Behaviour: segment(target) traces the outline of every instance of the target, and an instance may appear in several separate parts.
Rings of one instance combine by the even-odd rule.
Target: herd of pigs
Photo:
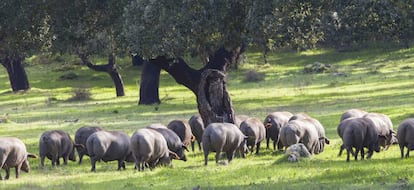
[[[59,165],[61,157],[65,166],[69,160],[75,161],[75,148],[78,153],[80,165],[84,155],[90,156],[92,171],[96,171],[96,161],[118,161],[118,170],[125,169],[125,162],[134,162],[136,170],[141,171],[147,168],[152,169],[158,166],[170,166],[173,159],[187,161],[185,154],[191,144],[192,151],[196,141],[204,154],[205,165],[207,165],[209,152],[216,152],[215,160],[218,164],[221,152],[225,152],[229,163],[237,152],[243,159],[248,152],[259,154],[261,142],[265,139],[269,149],[270,138],[273,142],[273,149],[284,150],[296,146],[295,151],[289,151],[289,160],[299,158],[305,151],[309,155],[318,154],[324,151],[325,144],[329,144],[329,140],[325,135],[325,129],[318,120],[303,113],[294,115],[289,112],[273,112],[266,116],[263,122],[257,118],[240,115],[235,117],[235,124],[227,123],[212,123],[205,127],[199,114],[192,116],[189,121],[179,120],[173,120],[166,126],[159,124],[153,124],[135,131],[130,138],[126,133],[119,131],[109,131],[97,126],[83,126],[76,131],[74,141],[67,132],[60,130],[49,130],[40,135],[39,148],[40,165],[43,169],[45,157],[51,160],[52,166]],[[405,157],[409,157],[409,151],[414,149],[414,119],[410,118],[403,121],[395,132],[390,118],[384,114],[376,113],[369,113],[359,109],[351,109],[342,114],[337,130],[339,136],[343,143],[340,147],[339,156],[345,148],[347,152],[347,162],[352,154],[356,160],[360,152],[360,159],[364,159],[365,155],[364,148],[368,150],[366,158],[371,158],[374,151],[379,152],[382,146],[384,151],[392,144],[399,144],[402,158],[404,158],[404,147],[408,148]],[[28,158],[35,158],[39,156],[27,152],[25,144],[19,139],[14,137],[0,137],[0,167],[6,170],[5,180],[9,178],[11,168],[15,167],[17,179],[21,170],[29,172]]]

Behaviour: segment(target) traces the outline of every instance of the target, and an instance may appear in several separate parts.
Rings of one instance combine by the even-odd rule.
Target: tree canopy
[[[106,55],[109,53],[117,53],[125,51],[125,42],[122,37],[122,29],[123,21],[122,14],[128,1],[124,0],[115,1],[113,0],[104,0],[80,1],[82,0],[66,1],[48,1],[48,13],[50,16],[50,23],[51,33],[54,37],[53,46],[54,44],[54,51],[63,51],[67,53],[76,53],[77,51],[81,51],[86,54],[95,54]]]
[[[21,1],[5,0],[0,3],[0,56],[19,56],[17,57],[33,54],[31,53],[39,52],[40,49],[44,49],[49,47],[49,39],[47,38],[48,28],[46,24],[48,22],[48,18],[45,13],[41,9],[44,4],[39,1],[35,1],[25,0]]]
[[[160,0],[156,1],[142,0],[137,0],[131,2],[125,9],[124,18],[125,16],[124,34],[133,51],[138,53],[146,58],[150,58],[161,55],[166,55],[174,57],[183,55],[190,53],[206,57],[213,52],[223,46],[228,47],[239,47],[242,41],[241,36],[245,30],[244,23],[246,15],[246,1],[207,1],[203,0],[187,1],[176,1]]]
[[[84,1],[80,0],[66,1],[51,0],[47,1],[19,1],[5,0],[0,3],[0,53],[2,65],[6,67],[6,57],[16,57],[20,59],[42,51],[73,53],[80,51],[85,54],[122,54],[131,51],[140,55],[147,59],[154,58],[158,56],[179,57],[186,55],[198,56],[205,60],[221,47],[232,49],[242,46],[260,48],[264,53],[279,48],[306,49],[321,45],[326,47],[343,48],[372,41],[393,41],[406,43],[414,38],[414,0],[352,0],[348,1],[336,0],[309,1],[279,0],[250,1],[244,0],[235,1],[229,0],[183,0],[179,1],[159,0],[100,0]]]

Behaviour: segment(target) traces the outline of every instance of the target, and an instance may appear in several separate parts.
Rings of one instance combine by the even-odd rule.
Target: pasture
[[[173,168],[157,168],[151,171],[136,172],[132,163],[127,163],[126,170],[118,171],[116,162],[97,163],[96,173],[90,172],[91,166],[87,155],[82,165],[72,162],[65,166],[52,168],[49,160],[45,161],[45,169],[40,169],[39,159],[30,159],[31,172],[21,174],[19,179],[15,179],[13,169],[9,181],[0,181],[0,189],[180,189],[191,189],[198,186],[204,189],[414,189],[414,158],[401,159],[398,145],[392,146],[389,150],[374,154],[371,160],[345,162],[346,156],[337,157],[341,141],[335,131],[341,115],[346,109],[359,108],[371,112],[377,112],[389,115],[394,125],[394,131],[402,120],[414,116],[414,48],[407,48],[385,47],[372,47],[353,52],[338,52],[322,49],[303,52],[282,52],[272,53],[269,57],[270,64],[264,66],[261,53],[248,52],[244,63],[239,70],[231,70],[228,74],[227,82],[235,113],[258,117],[263,120],[268,113],[285,110],[293,113],[304,112],[317,119],[324,125],[327,136],[331,141],[323,153],[297,163],[290,163],[282,152],[266,149],[264,140],[260,155],[249,154],[246,159],[236,158],[228,165],[214,164],[214,155],[210,153],[208,166],[204,166],[204,157],[196,146],[196,151],[187,153],[188,162],[173,160]],[[76,130],[83,125],[98,125],[110,130],[121,130],[130,135],[136,130],[152,123],[160,123],[167,125],[172,119],[188,119],[197,112],[196,98],[191,91],[178,84],[165,72],[161,73],[159,92],[162,104],[149,106],[138,106],[141,68],[131,66],[129,58],[118,59],[121,74],[124,81],[126,96],[117,98],[110,77],[102,73],[97,73],[77,64],[80,60],[68,56],[59,58],[43,56],[28,59],[26,69],[31,87],[29,92],[11,93],[7,74],[4,68],[0,74],[0,115],[7,114],[7,123],[0,123],[0,136],[14,136],[24,140],[29,152],[38,154],[38,142],[42,131],[54,129],[61,129],[70,133],[73,139]],[[315,62],[331,64],[331,71],[318,74],[302,74],[304,66]],[[85,101],[68,101],[73,95],[73,89],[89,88],[93,99]],[[244,83],[245,72],[252,69],[265,74],[264,81]],[[69,72],[75,73],[78,77],[72,80],[64,80],[59,77]],[[192,67],[200,67],[199,60],[188,59]],[[5,175],[4,169],[0,174]]]

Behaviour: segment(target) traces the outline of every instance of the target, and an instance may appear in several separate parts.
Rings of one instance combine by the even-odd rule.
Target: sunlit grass
[[[231,164],[223,165],[214,163],[214,153],[209,153],[209,166],[204,166],[204,155],[199,151],[187,153],[188,162],[173,161],[173,168],[157,168],[153,171],[137,172],[133,170],[133,164],[128,162],[126,171],[116,171],[116,162],[97,163],[97,173],[91,173],[89,160],[86,156],[82,165],[72,162],[65,166],[52,168],[48,160],[44,169],[39,168],[39,159],[31,159],[32,172],[22,173],[20,179],[11,178],[7,181],[0,181],[0,189],[191,189],[199,185],[203,189],[411,189],[414,178],[412,159],[400,159],[399,146],[393,146],[387,151],[374,154],[371,160],[345,162],[345,155],[337,157],[339,147],[342,143],[335,131],[342,112],[350,108],[360,108],[368,111],[384,113],[390,116],[396,128],[401,121],[409,117],[414,117],[413,92],[414,49],[373,48],[354,52],[338,52],[322,49],[303,52],[276,52],[269,55],[269,64],[264,65],[262,53],[248,52],[246,61],[238,71],[232,70],[228,73],[228,87],[236,114],[245,114],[263,119],[269,112],[285,110],[295,113],[305,112],[319,120],[324,126],[331,142],[323,153],[297,163],[289,163],[283,153],[265,149],[264,141],[260,155],[249,154],[246,159],[235,158]],[[108,75],[92,71],[83,66],[75,65],[67,67],[80,77],[74,80],[60,80],[62,64],[39,64],[31,63],[26,67],[32,90],[22,93],[11,93],[6,71],[0,73],[0,116],[8,112],[9,123],[0,123],[0,136],[15,136],[21,138],[26,144],[30,152],[38,153],[38,139],[45,130],[60,129],[67,131],[73,136],[75,131],[83,125],[99,125],[110,130],[121,130],[131,135],[134,131],[153,123],[167,124],[174,119],[188,119],[198,111],[194,93],[179,85],[165,71],[161,72],[159,93],[162,105],[138,106],[140,74],[141,68],[131,67],[128,58],[123,58],[118,61],[125,86],[126,97],[116,97],[114,86]],[[346,73],[346,76],[331,73],[315,74],[303,74],[302,70],[305,65],[316,61],[333,65],[335,72]],[[92,95],[89,101],[68,101],[74,89],[80,87],[89,88]],[[249,70],[255,70],[266,74],[264,81],[253,83],[243,83],[244,73]],[[64,64],[80,62],[77,58],[64,56]],[[190,59],[191,65],[200,68],[199,60]],[[101,63],[105,63],[106,58],[97,59]]]

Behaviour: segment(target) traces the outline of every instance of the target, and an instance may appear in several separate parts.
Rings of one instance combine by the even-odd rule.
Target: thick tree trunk
[[[196,70],[188,66],[183,59],[179,58],[171,59],[162,56],[150,61],[153,64],[157,65],[169,73],[176,81],[176,82],[185,86],[195,94],[197,98],[199,112],[206,127],[210,122],[225,122],[234,123],[234,113],[230,97],[225,82],[225,74],[229,66],[237,60],[242,50],[240,49],[235,52],[230,52],[221,47],[220,49],[216,51],[214,55],[209,58],[209,63],[199,70]]]
[[[199,90],[197,95],[198,109],[201,116],[203,120],[204,126],[214,122],[222,122],[235,123],[234,116],[234,111],[232,105],[231,99],[227,89],[225,77],[226,77],[224,73],[218,70],[214,69],[208,69],[203,72],[201,77],[201,81],[199,86]]]
[[[26,90],[30,89],[30,87],[26,72],[22,64],[22,59],[20,58],[12,58],[6,57],[2,62],[2,64],[6,69],[8,73],[9,79],[11,86],[13,92],[21,91],[22,90]]]
[[[89,60],[87,56],[83,54],[79,54],[79,56],[84,64],[89,68],[96,71],[108,73],[111,77],[114,83],[116,89],[116,93],[117,97],[126,95],[125,94],[123,81],[116,67],[115,58],[114,54],[110,54],[108,60],[108,64],[104,65],[95,65]]]
[[[142,58],[142,57],[136,54],[132,54],[131,57],[131,61],[133,66],[140,66],[144,64],[145,62]]]
[[[144,105],[159,104],[161,103],[159,97],[159,84],[160,72],[161,68],[158,66],[154,64],[152,64],[148,62],[144,62],[144,65],[142,70],[140,88],[140,94],[139,105]]]

